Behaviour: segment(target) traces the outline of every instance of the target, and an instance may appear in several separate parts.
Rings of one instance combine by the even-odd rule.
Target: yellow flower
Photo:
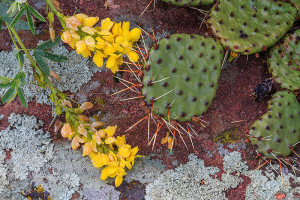
[[[107,144],[111,144],[115,142],[116,140],[116,138],[114,137],[109,137],[105,139],[105,143]]]
[[[103,65],[103,54],[101,52],[97,51],[96,51],[93,57],[93,61],[97,66],[98,67],[102,67]]]
[[[116,50],[112,45],[108,45],[110,46],[105,47],[104,52],[105,55],[110,55],[116,52]]]
[[[82,125],[81,123],[78,127],[78,132],[82,135],[86,137],[87,137],[87,131]]]
[[[81,40],[77,42],[76,45],[76,51],[78,54],[82,54],[80,53],[84,52],[85,48],[86,50],[86,45],[84,41]]]
[[[123,43],[122,44],[122,45],[124,49],[124,52],[128,54],[128,53],[132,51],[132,44],[126,40],[125,39]]]
[[[89,17],[85,14],[81,13],[77,14],[75,16],[82,24],[83,20],[84,19]]]
[[[76,32],[76,31],[71,29],[70,31],[72,38],[77,39],[75,40],[80,40],[81,38]]]
[[[101,178],[102,180],[106,180],[107,179],[109,175],[115,174],[116,170],[117,172],[118,167],[116,166],[106,166],[101,172]]]
[[[68,31],[66,31],[62,33],[61,38],[64,43],[68,43],[68,44],[72,42],[72,37],[70,32]]]
[[[85,43],[90,50],[94,50],[93,49],[95,46],[95,41],[93,37],[91,36],[85,36],[83,39]]]
[[[86,143],[83,145],[83,156],[89,155],[93,152],[97,152],[96,143],[94,141],[90,141]]]
[[[73,139],[71,143],[71,146],[73,150],[75,150],[81,145],[79,144],[84,142],[84,140],[77,135],[73,138]]]
[[[112,54],[108,59],[106,65],[106,67],[111,69],[113,73],[116,73],[119,69],[119,64],[120,66],[123,62],[123,59],[121,54],[119,55]]]
[[[125,144],[123,145],[120,147],[119,146],[118,152],[121,157],[126,158],[130,156],[131,152],[130,153],[131,147],[132,146]]]
[[[120,186],[123,181],[123,176],[127,174],[123,168],[119,167],[116,172],[116,176],[117,175],[115,179],[115,186],[118,187]]]
[[[130,61],[133,62],[137,62],[139,58],[139,55],[134,51],[130,51],[127,55]]]
[[[125,135],[121,136],[123,137],[117,136],[116,142],[115,140],[115,144],[119,147],[123,145],[124,144],[126,144],[126,140]]]
[[[94,29],[90,27],[86,26],[85,26],[81,28],[82,31],[91,35],[94,35],[95,33]]]
[[[141,157],[143,156],[138,156],[140,155],[136,156],[136,155],[139,149],[140,148],[136,147],[130,150],[130,156],[126,158],[127,161],[132,163],[133,166],[134,164],[134,159],[137,157]]]
[[[114,24],[115,23],[111,21],[110,18],[106,18],[106,19],[101,20],[101,31],[105,31],[103,30],[109,31],[112,27]]]
[[[105,48],[107,45],[107,44],[104,40],[99,37],[96,37],[96,40],[97,42],[95,46],[96,48],[101,49]]]
[[[66,27],[67,28],[78,30],[77,27],[82,25],[82,24],[79,19],[75,18],[77,17],[71,16],[73,17],[69,17],[65,19]]]
[[[116,125],[114,126],[109,126],[102,130],[106,133],[107,137],[112,137],[114,134],[116,130],[117,126]]]
[[[87,17],[89,18],[84,18],[83,21],[84,26],[88,26],[91,27],[95,25],[99,20],[99,18],[97,17]]]
[[[69,123],[65,123],[62,128],[61,131],[61,133],[62,137],[67,138],[65,137],[69,137],[68,136],[72,131],[72,129]]]
[[[113,43],[114,39],[113,35],[108,35],[106,36],[102,36],[104,40],[110,43]]]
[[[96,144],[101,144],[101,139],[105,136],[105,132],[101,130],[99,130],[96,132],[95,133],[92,137],[92,140],[96,142]]]
[[[105,165],[108,165],[109,161],[109,156],[107,154],[96,152],[98,153],[92,152],[90,155],[90,157],[93,163],[94,167],[99,168]]]
[[[115,50],[119,52],[123,52],[123,48],[119,45],[115,43],[114,42],[113,46]]]
[[[123,31],[128,31],[129,32],[130,27],[130,23],[128,22],[123,22],[122,27]]]
[[[135,28],[131,30],[130,33],[130,40],[133,42],[135,42],[139,40],[140,38],[141,33],[141,29],[137,28]]]
[[[115,43],[120,45],[121,44],[125,41],[124,40],[123,36],[119,36],[115,39]]]
[[[123,30],[122,29],[122,22],[118,23],[115,23],[112,29],[112,34],[116,37],[120,35],[122,35]]]
[[[125,165],[130,171],[132,168],[132,166],[130,162],[125,160],[125,159],[122,158],[120,162],[120,167],[125,168]]]
[[[91,56],[91,51],[87,48],[86,47],[82,53],[82,55],[85,59],[86,58]]]

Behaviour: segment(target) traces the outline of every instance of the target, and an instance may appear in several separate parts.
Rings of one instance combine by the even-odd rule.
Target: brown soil
[[[258,57],[252,55],[248,57],[242,56],[227,69],[222,71],[216,96],[208,110],[201,119],[206,120],[205,129],[200,123],[190,122],[199,135],[193,138],[194,150],[188,136],[184,136],[188,149],[177,134],[177,144],[174,148],[174,153],[170,153],[166,146],[159,143],[168,130],[165,126],[159,131],[154,148],[148,145],[147,132],[148,128],[146,119],[126,133],[127,142],[133,146],[139,146],[141,155],[149,155],[154,153],[156,158],[162,159],[168,170],[174,168],[172,162],[177,160],[179,164],[187,162],[189,153],[194,153],[200,158],[204,160],[207,166],[216,166],[222,169],[223,157],[216,151],[212,158],[207,155],[207,151],[213,152],[221,145],[214,143],[214,138],[230,128],[236,128],[237,145],[241,145],[246,137],[246,133],[253,122],[266,112],[269,96],[257,103],[250,96],[257,84],[269,76],[266,64],[266,52],[261,52]],[[176,33],[191,33],[205,35],[208,31],[203,23],[202,27],[200,17],[205,17],[199,11],[183,7],[177,7],[158,1],[154,10],[151,5],[142,17],[138,17],[151,0],[115,0],[114,4],[119,7],[105,10],[104,1],[76,0],[58,0],[62,12],[66,15],[71,15],[75,12],[79,12],[93,16],[97,16],[101,19],[108,17],[112,18],[124,15],[142,27],[147,26],[159,26],[159,30],[155,29],[154,32],[165,30]],[[120,101],[120,100],[136,96],[134,92],[127,91],[119,95],[109,96],[106,91],[125,89],[123,85],[114,81],[110,71],[94,74],[91,82],[100,80],[101,85],[88,93],[82,89],[80,93],[86,94],[92,103],[98,96],[104,100],[104,106],[98,105],[85,114],[94,115],[101,109],[101,116],[108,125],[118,125],[118,134],[121,134],[134,124],[147,115],[149,111],[143,104],[141,98],[129,101]],[[52,120],[51,107],[30,102],[28,110],[24,109],[18,99],[8,105],[1,106],[1,113],[6,116],[0,127],[2,131],[7,125],[7,117],[13,112],[22,114],[33,115],[45,122],[44,130],[47,130]],[[43,34],[34,37],[27,31],[22,31],[20,36],[24,38],[25,44],[28,48],[33,48],[39,40],[48,38],[47,24],[41,24],[39,29],[44,30]],[[242,158],[247,161],[251,169],[258,166],[258,159],[254,152],[252,145],[247,144],[246,149],[237,148],[230,150],[225,143],[224,147],[230,151],[237,150],[242,153]],[[241,185],[227,192],[227,198],[233,200],[240,200],[245,198],[245,188],[251,181],[244,177],[245,181]],[[50,130],[54,140],[62,140],[59,134],[55,134],[52,125]],[[0,37],[8,41],[10,39],[6,31],[0,31]],[[136,82],[130,75],[125,73],[122,78],[131,81]],[[1,43],[0,50],[10,50],[11,45],[5,45]],[[156,127],[151,122],[150,137],[155,133]],[[60,27],[55,23],[56,34],[60,34]],[[209,10],[210,6],[203,6],[198,9]],[[76,93],[70,96],[76,97]],[[182,122],[182,126],[187,127]]]

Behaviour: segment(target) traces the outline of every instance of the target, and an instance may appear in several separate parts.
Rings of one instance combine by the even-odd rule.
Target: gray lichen
[[[225,191],[230,188],[234,188],[238,186],[243,180],[242,178],[228,174],[222,174],[222,181],[218,180],[215,176],[216,173],[219,172],[219,168],[215,167],[205,167],[204,162],[196,157],[195,155],[191,154],[189,157],[189,161],[187,164],[179,166],[179,167],[173,170],[168,170],[158,177],[154,182],[149,184],[146,188],[146,199],[152,200],[165,199],[163,200],[172,199],[201,199],[205,200],[214,199],[223,200],[221,199],[226,199],[225,195]]]

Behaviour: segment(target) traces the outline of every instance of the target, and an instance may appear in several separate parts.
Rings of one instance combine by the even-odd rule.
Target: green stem
[[[58,18],[60,21],[63,28],[66,29],[65,22],[64,23],[63,19],[65,16],[56,9],[51,0],[46,0],[46,3],[51,9]]]
[[[55,88],[52,84],[48,78],[42,71],[35,61],[33,57],[31,56],[29,52],[26,48],[24,44],[16,31],[13,27],[8,26],[8,29],[10,29],[12,33],[23,50],[26,55],[30,61],[33,67],[37,70],[39,74],[44,76],[44,79],[50,89],[52,93],[56,96],[56,92],[57,93]]]

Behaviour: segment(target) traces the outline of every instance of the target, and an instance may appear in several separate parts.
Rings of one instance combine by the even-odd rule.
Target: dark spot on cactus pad
[[[186,76],[185,81],[189,81],[190,79],[191,78],[187,77]]]
[[[209,101],[205,101],[204,104],[206,106],[208,106],[209,103],[207,102]]]
[[[205,68],[204,67],[202,71],[205,72],[208,70]]]
[[[198,99],[195,97],[193,97],[192,100],[194,102]]]
[[[170,71],[173,73],[174,73],[178,70],[175,68],[174,68]]]
[[[166,39],[169,39],[170,37],[169,33],[166,37]]]
[[[200,53],[199,57],[203,57],[203,55],[204,54]]]
[[[214,82],[210,83],[210,87],[214,87],[214,83],[212,83]]]
[[[252,17],[255,18],[256,18],[256,14],[253,14]]]
[[[159,49],[159,45],[155,44],[153,46],[154,51],[155,50]]]
[[[182,38],[178,37],[177,38],[176,40],[178,41],[181,41]]]
[[[214,59],[214,55],[213,55],[209,58]]]
[[[277,10],[276,15],[279,15],[279,11],[278,12]]]
[[[294,117],[291,113],[289,116],[291,119],[294,118]]]
[[[183,58],[183,56],[181,56],[180,55],[179,60],[182,60]]]
[[[266,126],[266,130],[270,130],[270,127],[268,126]]]
[[[234,17],[234,13],[232,11],[230,14],[231,17]]]
[[[272,153],[274,151],[272,149],[268,149],[267,151],[268,153]]]
[[[180,89],[177,93],[177,95],[181,96],[183,93],[182,89],[181,91]]]
[[[223,24],[223,20],[221,20],[220,19],[219,24]]]
[[[272,118],[272,116],[270,115],[268,115],[268,118]]]
[[[282,129],[283,129],[283,125],[280,125],[279,128]]]
[[[184,113],[183,111],[180,116],[183,117],[187,116],[186,115],[185,111]]]
[[[160,57],[157,61],[158,65],[159,64],[163,61],[162,60]]]
[[[147,65],[145,68],[146,71],[149,71],[150,67],[150,65]]]
[[[198,84],[198,87],[201,87],[202,85],[202,83],[200,81]]]
[[[257,130],[256,129],[254,126],[250,128],[253,130]]]
[[[292,129],[292,131],[291,131],[293,134],[296,133],[296,129]]]
[[[212,48],[213,49],[217,48],[213,45]]]
[[[201,45],[204,46],[205,46],[205,42],[202,42]]]
[[[166,45],[166,49],[170,49],[170,45]]]
[[[188,50],[192,50],[192,46],[188,46]]]
[[[215,64],[213,68],[215,71],[217,68],[217,66]]]
[[[239,7],[242,9],[244,9],[245,6],[243,5]]]
[[[165,81],[162,85],[163,87],[167,87],[168,85],[167,81],[166,83]]]
[[[196,67],[193,65],[191,65],[190,68],[193,69]]]
[[[147,83],[148,86],[152,86],[153,85],[152,80]]]
[[[267,11],[269,9],[266,7],[264,7],[264,11]]]
[[[241,31],[240,29],[240,34],[239,38],[246,39],[248,38],[248,35],[243,33],[242,29]]]

